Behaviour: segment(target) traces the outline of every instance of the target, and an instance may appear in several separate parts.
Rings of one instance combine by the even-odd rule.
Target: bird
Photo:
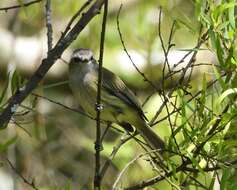
[[[100,119],[107,121],[111,123],[116,123],[129,132],[133,132],[133,127],[136,129],[152,150],[157,150],[161,152],[164,150],[165,146],[164,142],[151,128],[148,124],[147,119],[138,100],[134,94],[126,85],[121,78],[106,68],[102,67],[101,96],[101,108]],[[95,118],[97,113],[96,108],[97,96],[98,80],[99,65],[94,57],[92,50],[84,48],[81,48],[74,50],[71,56],[69,64],[69,85],[76,100],[79,104],[83,110],[91,116]]]

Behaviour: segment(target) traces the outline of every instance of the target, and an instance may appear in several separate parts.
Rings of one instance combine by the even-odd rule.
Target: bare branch
[[[121,137],[119,142],[114,146],[112,152],[109,157],[104,164],[101,170],[101,175],[100,173],[101,178],[101,180],[104,176],[106,172],[110,165],[111,165],[112,161],[119,150],[123,144],[124,144],[131,139],[132,139],[132,137],[128,135],[125,135]]]
[[[127,163],[123,169],[118,175],[116,180],[115,181],[113,185],[113,190],[115,190],[120,180],[124,174],[125,172],[130,166],[131,165],[139,159],[145,156],[150,155],[153,153],[157,153],[159,151],[157,150],[153,150],[140,154]]]
[[[6,160],[11,168],[24,182],[25,183],[31,187],[32,189],[39,190],[36,186],[33,179],[31,182],[27,179],[19,172],[17,170],[8,158],[6,158]]]
[[[46,9],[46,25],[47,31],[48,47],[48,52],[52,49],[53,43],[53,31],[52,26],[51,11],[51,0],[46,0],[45,11]]]
[[[71,26],[77,17],[79,17],[83,10],[88,6],[89,6],[89,4],[94,0],[87,0],[82,6],[70,20],[67,26],[66,27],[66,28],[63,32],[60,39],[64,38],[65,36],[71,28]]]
[[[140,70],[137,66],[133,60],[131,56],[126,48],[125,43],[123,39],[122,33],[120,27],[119,18],[123,5],[124,4],[121,4],[117,14],[117,20],[116,18],[117,24],[117,29],[119,34],[120,40],[122,44],[124,50],[132,64],[138,73],[143,77],[144,81],[148,82],[157,92],[160,92],[159,88],[158,88],[154,85],[152,81],[150,81],[144,73],[140,71]]]
[[[26,84],[26,85],[20,88],[11,98],[7,106],[2,112],[0,116],[0,128],[2,128],[6,127],[13,114],[15,113],[17,108],[22,101],[34,90],[57,59],[59,59],[66,48],[77,38],[80,33],[90,21],[92,18],[98,14],[101,7],[104,4],[105,0],[97,0],[90,8],[86,13],[81,16],[81,18],[69,32],[66,36],[58,41],[55,46],[48,54],[47,58],[43,59],[41,64],[39,67],[30,79]]]
[[[108,10],[108,0],[105,0],[104,9],[103,19],[102,26],[100,44],[100,48],[99,65],[98,75],[97,94],[97,99],[96,103],[95,108],[97,112],[96,119],[96,130],[95,153],[95,168],[94,185],[95,189],[96,189],[100,190],[101,186],[100,167],[100,151],[102,150],[101,145],[101,137],[100,118],[100,113],[103,109],[103,105],[101,105],[101,94],[102,82],[103,74],[102,70],[103,66],[103,62],[104,44],[105,38],[106,26]]]
[[[38,3],[42,1],[43,0],[35,0],[27,3],[25,3],[21,5],[17,5],[6,7],[0,8],[0,11],[6,11],[6,12],[11,9],[14,9],[24,7],[30,6],[30,5]]]
[[[91,120],[95,120],[96,119],[92,117],[81,110],[69,107],[61,103],[46,97],[35,93],[31,93],[31,95],[36,97],[39,98],[44,99],[52,103],[62,107],[70,111],[72,111],[80,114],[87,117],[88,118],[93,119]]]

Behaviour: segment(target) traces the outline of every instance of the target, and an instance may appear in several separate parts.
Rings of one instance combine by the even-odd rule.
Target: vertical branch
[[[101,90],[103,74],[102,71],[103,60],[104,44],[105,38],[106,24],[108,8],[108,0],[105,0],[104,8],[104,12],[102,26],[100,43],[100,47],[99,66],[98,78],[97,93],[97,97],[96,108],[95,108],[97,112],[96,123],[96,131],[95,154],[95,168],[94,185],[94,189],[96,189],[100,190],[101,183],[100,170],[100,160],[101,142],[101,138],[100,119],[100,113],[103,108],[103,106],[101,103]]]
[[[45,8],[46,12],[46,24],[47,32],[48,52],[52,49],[53,43],[52,45],[53,41],[53,36],[52,38],[53,31],[52,27],[51,12],[51,0],[46,0]]]
[[[174,31],[175,22],[173,22],[169,36],[168,45],[167,50],[165,47],[164,42],[161,31],[161,25],[162,19],[161,21],[162,13],[162,7],[160,7],[159,16],[158,33],[162,48],[165,58],[165,59],[162,72],[162,80],[161,85],[162,83],[162,88],[161,90],[163,94],[164,98],[165,96],[165,76],[166,66],[167,64],[168,72],[169,74],[171,71],[169,64],[168,57],[169,52],[171,47],[172,47],[171,42]],[[173,139],[177,149],[180,154],[181,154],[178,143],[174,134],[174,130],[173,125],[171,119],[171,117],[168,117],[169,126],[171,131],[172,137]],[[165,102],[164,100],[163,104],[166,109],[167,114],[170,115],[170,109],[169,111],[168,100],[167,102],[165,97]],[[169,94],[168,98],[169,97],[174,93],[169,93]],[[158,109],[162,111],[164,109]],[[159,112],[156,113],[157,116],[157,113],[161,113]],[[159,107],[162,108],[162,107],[163,106]],[[176,106],[173,107],[176,108]]]

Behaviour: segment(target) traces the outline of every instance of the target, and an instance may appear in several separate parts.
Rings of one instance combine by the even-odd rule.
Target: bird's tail
[[[162,153],[165,147],[165,143],[164,142],[148,125],[145,121],[141,121],[143,122],[139,122],[140,124],[138,128],[138,126],[136,127],[140,133],[141,135],[144,139],[151,147],[152,149],[156,149],[161,151],[158,151]]]

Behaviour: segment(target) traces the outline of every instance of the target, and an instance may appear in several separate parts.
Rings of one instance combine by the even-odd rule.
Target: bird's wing
[[[127,105],[131,106],[133,108],[138,111],[138,112],[141,116],[143,118],[147,120],[142,110],[141,106],[133,92],[126,86],[122,80],[110,71],[104,68],[102,69],[103,73],[102,88],[103,88],[110,94],[117,97],[123,101],[127,103]]]

